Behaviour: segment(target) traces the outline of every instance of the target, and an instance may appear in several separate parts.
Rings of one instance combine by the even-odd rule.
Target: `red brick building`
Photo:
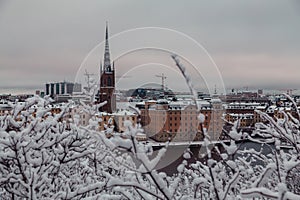
[[[175,141],[198,141],[203,139],[203,134],[202,129],[206,129],[210,135],[213,131],[212,139],[218,139],[215,135],[220,135],[223,127],[221,118],[223,113],[221,101],[213,105],[207,101],[197,102],[201,109],[199,113],[196,106],[190,101],[181,101],[169,102],[165,101],[153,101],[143,102],[136,105],[141,110],[141,123],[148,137],[158,141],[162,142],[170,140]],[[198,118],[201,112],[204,115],[205,119],[201,126]],[[213,116],[213,126],[210,123]]]
[[[98,103],[106,101],[107,102],[104,106],[100,108],[100,111],[105,112],[111,113],[116,111],[116,105],[115,84],[115,73],[114,64],[111,65],[108,38],[108,27],[106,24],[105,48],[104,58],[103,67],[101,63],[100,68],[100,85],[99,98]]]

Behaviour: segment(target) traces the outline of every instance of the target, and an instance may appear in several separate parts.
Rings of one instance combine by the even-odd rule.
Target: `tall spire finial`
[[[106,26],[105,41],[105,46],[104,61],[104,71],[109,72],[111,72],[111,68],[110,55],[109,49],[108,36],[108,23],[106,20]]]
[[[105,39],[108,40],[108,21],[106,21],[106,35]]]

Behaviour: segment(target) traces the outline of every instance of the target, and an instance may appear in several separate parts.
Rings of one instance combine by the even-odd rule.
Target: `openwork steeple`
[[[108,24],[106,21],[106,26],[105,41],[105,46],[104,61],[104,71],[106,72],[110,72],[112,71],[110,57],[109,45],[108,40]]]

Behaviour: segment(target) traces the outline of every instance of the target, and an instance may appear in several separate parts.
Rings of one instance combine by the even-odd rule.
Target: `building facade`
[[[198,109],[192,101],[173,101],[169,102],[165,101],[150,101],[136,104],[140,111],[140,115],[141,123],[148,137],[160,142],[164,142],[169,140],[176,141],[199,141],[203,140],[203,131],[206,130],[212,140],[218,140],[218,139],[222,132],[223,124],[222,116],[224,111],[221,100],[212,102],[204,101],[197,101],[198,106],[201,108],[200,112],[205,116],[204,121],[201,125],[198,118],[199,114]]]
[[[71,96],[73,93],[74,92],[81,92],[81,84],[77,83],[75,83],[63,81],[64,82],[52,82],[46,83],[46,90],[45,95],[49,95],[53,98],[55,98],[59,96],[67,95]]]
[[[211,140],[218,140],[220,137],[222,133],[224,123],[222,119],[224,112],[223,106],[221,100],[217,98],[213,98],[211,101],[211,111],[209,123],[210,125],[208,129],[208,134]]]

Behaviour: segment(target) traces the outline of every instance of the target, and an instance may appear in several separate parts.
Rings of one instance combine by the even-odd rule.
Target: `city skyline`
[[[244,2],[227,1],[223,3],[203,2],[195,2],[185,5],[177,1],[161,3],[158,7],[152,2],[135,3],[131,2],[131,6],[120,6],[121,2],[92,2],[88,4],[78,1],[60,3],[55,1],[50,3],[31,1],[25,3],[4,1],[0,1],[0,25],[3,29],[0,34],[0,93],[15,90],[32,91],[36,89],[43,89],[45,83],[51,81],[73,81],[80,66],[87,54],[96,46],[104,40],[104,29],[106,20],[110,22],[110,35],[114,36],[123,31],[145,27],[158,27],[170,29],[183,33],[200,43],[208,52],[218,67],[227,89],[245,87],[279,89],[299,89],[300,85],[298,80],[299,64],[298,54],[300,50],[299,45],[299,34],[300,26],[298,22],[300,17],[299,4],[295,1],[282,2],[278,1],[266,1],[262,3],[260,1]],[[120,46],[130,46],[130,41],[124,41],[115,46],[112,40],[111,53],[113,58],[117,58]],[[192,59],[198,56],[197,52],[188,52]],[[173,83],[172,77],[167,77],[171,88]],[[185,46],[184,40],[178,42],[178,46]],[[117,71],[122,69],[122,62],[117,66]],[[98,60],[102,59],[103,53],[98,53]],[[159,79],[152,78],[156,83],[160,83]],[[133,78],[127,81],[136,82]],[[96,71],[100,66],[95,66]],[[162,40],[168,36],[163,36]]]

